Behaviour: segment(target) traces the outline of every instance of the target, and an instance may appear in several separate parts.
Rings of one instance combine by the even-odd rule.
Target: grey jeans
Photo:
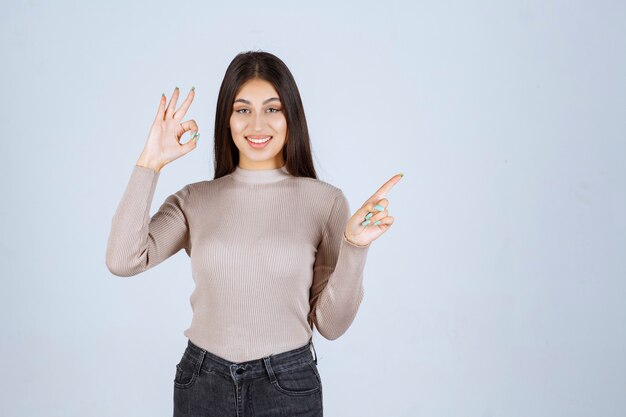
[[[306,345],[292,350],[254,360],[237,363],[226,360],[193,344],[190,340],[176,368],[174,380],[174,417],[255,417],[298,416],[323,417],[322,385],[317,366],[317,355],[313,356],[314,349],[311,338]]]

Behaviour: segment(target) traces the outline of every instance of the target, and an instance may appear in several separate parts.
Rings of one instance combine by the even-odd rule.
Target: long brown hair
[[[215,179],[229,174],[236,169],[239,162],[239,151],[232,138],[230,127],[230,119],[236,95],[244,83],[253,78],[261,79],[270,82],[278,93],[280,98],[287,123],[287,132],[285,144],[282,150],[287,169],[293,176],[317,178],[312,159],[309,134],[302,102],[296,83],[290,71],[283,61],[271,53],[260,51],[248,51],[240,53],[232,60],[227,69],[220,88],[218,96],[215,120],[214,143],[214,155]]]

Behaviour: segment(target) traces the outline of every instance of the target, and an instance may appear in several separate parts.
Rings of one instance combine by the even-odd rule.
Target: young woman
[[[106,265],[115,276],[132,276],[150,269],[184,248],[190,259],[196,287],[190,298],[193,314],[191,325],[184,332],[188,342],[174,374],[174,416],[322,416],[322,385],[312,341],[313,325],[328,341],[340,337],[352,323],[364,295],[363,272],[369,245],[393,225],[385,195],[403,174],[395,175],[371,196],[352,216],[343,190],[316,178],[305,115],[298,88],[286,64],[268,52],[248,52],[237,55],[228,67],[219,92],[215,123],[215,179],[188,184],[167,198],[151,218],[149,212],[160,171],[167,164],[195,149],[200,135],[195,120],[182,121],[196,94],[192,88],[178,110],[174,109],[180,92],[176,87],[166,108],[166,96],[162,95],[156,117],[113,219],[106,254]],[[194,132],[191,140],[181,145],[180,139],[186,131]]]

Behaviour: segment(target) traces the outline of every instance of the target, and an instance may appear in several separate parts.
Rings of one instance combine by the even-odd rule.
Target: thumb
[[[187,152],[188,152],[194,149],[197,145],[197,141],[199,140],[200,134],[197,132],[195,132],[187,143],[185,143],[184,147],[185,147]]]

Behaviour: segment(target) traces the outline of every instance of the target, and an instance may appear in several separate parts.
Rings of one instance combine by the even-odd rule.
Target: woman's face
[[[282,167],[285,162],[282,156],[282,149],[285,143],[287,132],[287,123],[279,97],[277,92],[269,82],[259,79],[252,79],[244,83],[235,97],[230,122],[230,127],[233,140],[239,151],[239,167],[246,169],[272,169]],[[260,142],[268,137],[272,138],[264,143],[253,143],[250,139]]]

